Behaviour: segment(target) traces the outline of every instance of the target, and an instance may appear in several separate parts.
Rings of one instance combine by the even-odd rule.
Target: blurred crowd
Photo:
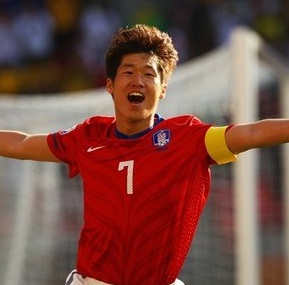
[[[285,0],[158,0],[150,1],[112,0],[0,0],[0,94],[44,94],[74,91],[102,87],[105,83],[105,76],[104,63],[106,49],[112,34],[120,27],[137,23],[144,23],[154,25],[168,32],[172,37],[179,52],[180,63],[201,56],[221,45],[226,43],[233,28],[240,25],[246,26],[258,32],[266,42],[289,62],[289,1]]]

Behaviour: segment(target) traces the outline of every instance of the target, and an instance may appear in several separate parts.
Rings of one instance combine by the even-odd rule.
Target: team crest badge
[[[166,129],[165,130],[161,130],[155,133],[154,132],[153,138],[153,142],[154,146],[159,147],[163,147],[167,145],[170,141],[170,130]]]

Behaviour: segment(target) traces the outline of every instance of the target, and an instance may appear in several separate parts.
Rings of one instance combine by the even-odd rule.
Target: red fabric
[[[93,117],[72,129],[49,135],[48,143],[53,153],[69,165],[71,176],[81,173],[84,187],[84,224],[79,243],[77,270],[80,274],[110,283],[121,285],[163,285],[173,283],[177,277],[187,254],[202,210],[208,195],[210,184],[209,164],[213,163],[208,156],[204,141],[205,133],[210,126],[201,122],[194,116],[183,116],[164,120],[141,138],[128,140],[116,138],[114,134],[115,126],[113,118],[101,117]]]

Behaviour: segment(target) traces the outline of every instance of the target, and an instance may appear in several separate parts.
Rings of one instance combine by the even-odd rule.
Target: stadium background
[[[181,62],[201,56],[227,41],[230,30],[239,25],[244,25],[255,30],[271,45],[288,60],[289,56],[289,6],[287,0],[201,0],[158,0],[152,1],[106,0],[0,0],[0,94],[28,94],[64,92],[98,87],[104,85],[104,55],[110,36],[118,27],[140,22],[155,25],[169,32],[172,36],[179,52]]]
[[[172,36],[180,53],[181,63],[204,57],[216,48],[226,43],[232,30],[239,25],[244,25],[258,32],[267,43],[288,62],[289,54],[289,10],[287,1],[226,1],[218,0],[196,1],[111,1],[48,0],[44,1],[2,1],[0,7],[0,92],[3,97],[32,96],[42,94],[46,96],[82,90],[89,90],[103,86],[105,77],[104,72],[103,59],[108,40],[113,32],[120,26],[141,22],[155,25],[169,32]],[[234,245],[232,200],[230,175],[231,171],[230,166],[213,171],[213,175],[218,176],[218,184],[214,185],[209,204],[202,218],[200,231],[202,235],[197,236],[194,248],[207,249],[190,254],[182,274],[183,278],[187,285],[200,284],[204,285],[233,284],[234,276],[234,256],[232,249]],[[282,242],[283,233],[282,223],[283,219],[281,182],[280,175],[280,148],[262,150],[259,201],[259,219],[262,238],[260,246],[262,252],[261,275],[263,285],[284,285],[284,260]],[[51,274],[55,273],[60,279],[41,280],[41,284],[58,284],[65,276],[67,267],[72,265],[74,261],[75,234],[82,221],[76,220],[74,203],[79,198],[78,183],[74,184],[64,179],[62,187],[72,189],[68,196],[64,190],[60,197],[64,216],[60,221],[51,221],[55,226],[55,232],[47,236],[56,236],[60,241],[49,257],[55,266],[47,269]],[[279,92],[277,84],[272,84],[260,92],[260,118],[279,116]],[[0,230],[3,236],[9,234],[9,217],[1,217]],[[12,204],[1,200],[2,210],[5,206],[6,215],[13,211]],[[57,229],[60,225],[66,231],[66,236],[58,236]],[[32,252],[41,248],[41,243],[45,249],[46,240],[38,240],[38,249],[31,248]],[[34,275],[33,271],[27,270],[26,275]],[[37,283],[38,275],[30,277]],[[28,261],[24,268],[29,268],[29,261]],[[81,214],[81,209],[78,209],[76,214]],[[5,248],[5,243],[0,243],[1,247]],[[201,271],[205,274],[197,277]],[[43,263],[47,261],[44,254]],[[219,251],[213,251],[217,246]],[[39,211],[43,210],[39,204]]]

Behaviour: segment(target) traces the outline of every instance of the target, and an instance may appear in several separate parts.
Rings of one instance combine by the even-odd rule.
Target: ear
[[[106,88],[109,94],[110,93],[112,96],[114,88],[113,87],[113,83],[112,79],[108,78],[106,80]]]
[[[166,95],[167,85],[163,85],[162,88],[161,93],[159,97],[160,99],[164,99]]]

